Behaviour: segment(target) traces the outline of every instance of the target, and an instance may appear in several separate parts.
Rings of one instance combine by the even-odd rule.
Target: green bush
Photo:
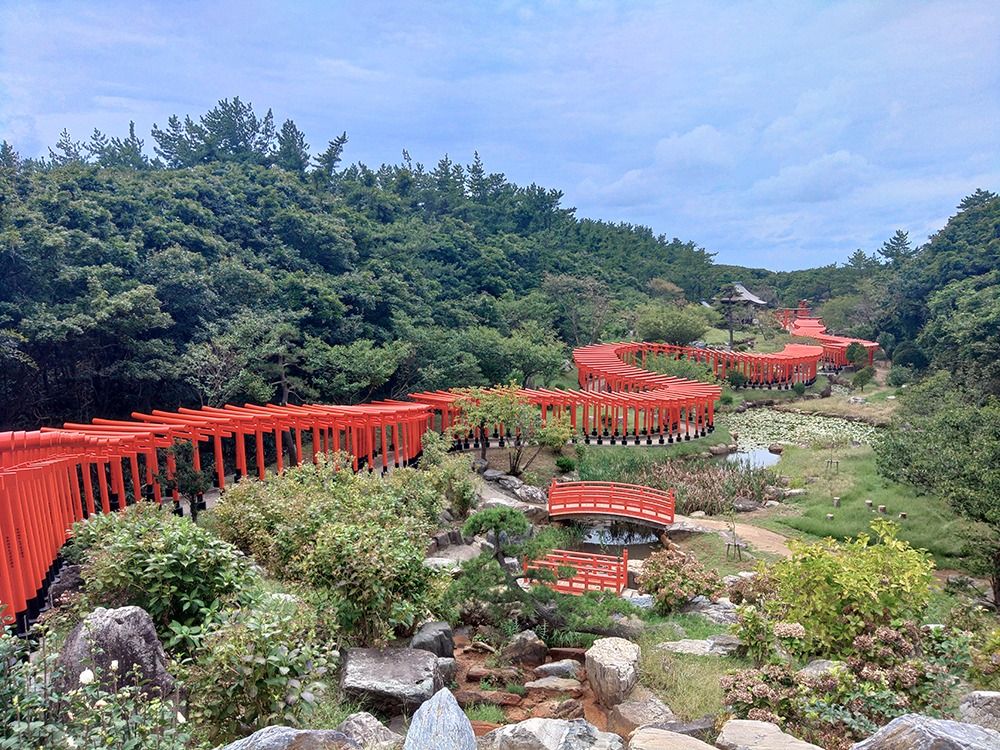
[[[800,396],[804,395],[806,391],[806,385],[801,382],[797,382],[793,384],[792,388],[795,393]]]
[[[732,405],[734,401],[733,394],[724,392],[720,396],[719,400],[722,405]]]
[[[155,747],[164,750],[184,750],[189,739],[184,718],[170,701],[151,697],[142,691],[134,675],[116,673],[108,678],[89,669],[82,671],[78,685],[64,692],[56,688],[60,681],[56,668],[57,655],[43,649],[29,661],[25,643],[6,632],[0,632],[0,748],[87,748],[112,747],[124,750],[144,750]]]
[[[188,685],[192,718],[200,723],[214,743],[225,743],[274,723],[300,727],[312,713],[316,699],[326,688],[328,648],[313,644],[311,634],[303,630],[292,614],[248,608],[225,611],[208,629],[202,639],[203,649],[197,662],[190,670]]]
[[[893,365],[886,376],[886,385],[890,387],[898,388],[913,381],[914,373],[910,367],[899,365]]]
[[[87,562],[83,570],[86,587],[86,604],[90,606],[139,606],[149,613],[162,639],[170,635],[172,622],[184,626],[197,626],[212,612],[219,608],[224,598],[245,590],[254,580],[249,560],[236,548],[195,525],[188,519],[175,516],[167,510],[149,503],[139,503],[125,511],[74,524],[74,535],[85,541]]]
[[[755,596],[745,595],[746,599],[764,610],[771,622],[797,622],[807,627],[804,652],[836,656],[853,653],[855,638],[875,628],[908,618],[917,619],[928,602],[933,562],[927,551],[912,549],[908,543],[896,539],[896,525],[877,518],[871,525],[877,537],[874,541],[867,535],[860,535],[856,540],[842,543],[829,539],[812,545],[789,539],[790,558],[779,561],[766,570],[758,569],[769,581],[768,589],[758,589]]]
[[[646,560],[638,581],[641,593],[653,594],[655,610],[666,616],[698,595],[716,598],[723,587],[722,582],[716,570],[707,570],[691,555],[686,555],[667,548],[650,555]]]
[[[872,374],[866,369],[862,369],[853,375],[852,383],[855,387],[859,388],[863,391],[864,387],[870,383],[873,379]]]
[[[565,456],[560,456],[556,458],[556,467],[562,472],[572,472],[576,467],[576,461],[572,458]]]
[[[748,377],[741,372],[734,370],[726,374],[726,379],[731,386],[735,389],[743,388],[748,381]]]

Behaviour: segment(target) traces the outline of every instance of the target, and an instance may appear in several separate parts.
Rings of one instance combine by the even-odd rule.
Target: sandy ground
[[[737,536],[757,550],[788,557],[792,554],[785,544],[787,538],[769,530],[743,523],[736,523],[735,527]],[[693,518],[677,515],[675,521],[685,520],[719,530],[729,530],[729,525],[726,521],[705,517]]]

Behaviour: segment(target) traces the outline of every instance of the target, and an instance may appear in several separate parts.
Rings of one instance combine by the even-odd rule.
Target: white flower
[[[77,747],[77,745],[75,741],[74,741],[72,737],[67,737],[66,739],[66,743],[69,747],[73,748]]]
[[[88,668],[83,671],[79,676],[79,682],[84,685],[90,684],[94,681],[95,677],[94,672]]]
[[[99,700],[95,702],[94,707],[96,708],[100,708],[105,707],[108,705],[106,701],[102,699],[99,699]]]
[[[182,724],[186,723],[186,719],[181,712],[178,711],[176,715],[177,721],[178,724]]]
[[[110,664],[110,669],[113,671],[117,671],[119,664],[118,660],[112,660]]]

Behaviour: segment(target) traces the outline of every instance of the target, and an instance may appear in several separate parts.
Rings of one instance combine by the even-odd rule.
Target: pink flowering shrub
[[[654,595],[655,610],[662,614],[667,614],[698,596],[705,596],[712,599],[717,598],[724,587],[716,569],[706,570],[693,555],[688,555],[669,549],[665,549],[654,553],[645,560],[643,572],[639,576],[638,582],[642,593]]]

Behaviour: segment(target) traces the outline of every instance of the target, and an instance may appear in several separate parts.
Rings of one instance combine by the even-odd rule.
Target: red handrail
[[[674,522],[674,493],[672,488],[667,492],[644,486],[610,482],[571,482],[557,483],[553,480],[549,493],[549,503],[548,508],[550,517],[573,515],[611,515],[664,527]]]
[[[564,550],[553,550],[543,558],[529,562],[525,560],[524,569],[525,577],[535,581],[528,574],[529,570],[549,569],[557,578],[555,582],[544,581],[545,584],[560,592],[578,595],[591,591],[612,590],[619,594],[627,585],[628,551],[626,547],[621,557]],[[558,579],[558,570],[561,566],[574,568],[574,575],[567,579]]]

